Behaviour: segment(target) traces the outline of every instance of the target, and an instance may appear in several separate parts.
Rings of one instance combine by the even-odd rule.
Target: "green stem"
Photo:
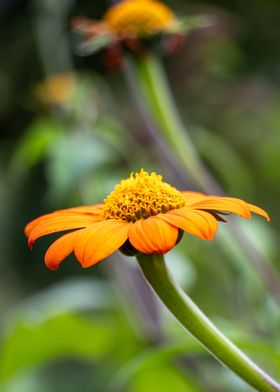
[[[149,255],[139,254],[137,257],[138,261],[144,275],[151,286],[162,301],[179,322],[211,353],[225,365],[238,375],[251,386],[262,392],[271,392],[280,391],[280,385],[255,364],[215,327],[212,323],[193,302],[175,283],[170,276],[167,269],[162,255]]]
[[[212,190],[217,187],[211,179],[201,161],[180,117],[171,95],[169,89],[165,74],[162,69],[161,65],[157,58],[151,54],[144,57],[137,59],[134,64],[135,74],[139,85],[150,110],[153,118],[162,132],[166,140],[173,149],[179,159],[195,183],[203,189]]]

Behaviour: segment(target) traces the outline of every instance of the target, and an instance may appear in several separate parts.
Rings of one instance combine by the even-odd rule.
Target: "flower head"
[[[75,85],[75,76],[71,73],[62,73],[60,74],[55,74],[51,75],[44,81],[40,83],[37,87],[35,92],[39,100],[44,104],[49,105],[53,105],[62,104],[69,100],[73,94]]]
[[[269,220],[268,214],[260,208],[237,198],[214,196],[208,196],[202,193],[187,191],[181,191],[162,181],[162,177],[153,172],[149,174],[142,169],[139,173],[132,173],[129,178],[121,181],[109,196],[107,196],[102,204],[65,209],[44,215],[32,221],[26,226],[25,231],[30,248],[38,237],[57,232],[70,231],[63,235],[50,246],[45,256],[45,262],[48,268],[55,270],[64,259],[73,252],[83,267],[88,267],[96,264],[119,249],[128,254],[142,253],[147,254],[164,254],[173,248],[179,241],[184,231],[205,240],[212,240],[218,227],[218,221],[226,221],[221,215],[229,213],[234,213],[249,220],[252,212],[261,215]]]
[[[113,5],[104,15],[101,21],[96,21],[83,18],[75,18],[73,21],[73,30],[77,38],[77,50],[79,54],[85,55],[89,55],[105,48],[106,57],[117,57],[120,62],[123,49],[128,49],[138,54],[142,54],[146,52],[147,46],[160,43],[165,51],[171,52],[177,49],[184,40],[185,33],[189,30],[196,27],[201,27],[210,24],[205,18],[194,17],[190,17],[186,19],[176,17],[172,10],[162,2],[158,0],[120,0],[117,4]],[[164,38],[163,40],[157,38]]]
[[[168,31],[176,21],[175,16],[169,7],[159,1],[153,0],[123,0],[118,3],[107,11],[103,18],[106,23],[114,34],[121,36],[139,36],[152,35],[160,31]]]

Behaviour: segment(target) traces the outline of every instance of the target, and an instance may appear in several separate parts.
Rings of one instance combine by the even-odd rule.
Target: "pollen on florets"
[[[111,8],[107,12],[104,17],[104,20],[114,33],[126,36],[131,35],[136,36],[153,34],[159,31],[165,30],[167,28],[174,22],[175,17],[172,11],[164,4],[156,0],[123,0]]]
[[[165,213],[171,210],[181,208],[186,204],[180,191],[168,184],[162,181],[162,176],[159,175],[153,172],[150,174],[141,169],[140,173],[132,173],[128,179],[123,180],[117,185],[116,185],[114,190],[104,201],[104,206],[102,214],[104,220],[112,219],[116,219],[125,221],[134,222],[139,219],[144,219],[161,213]]]

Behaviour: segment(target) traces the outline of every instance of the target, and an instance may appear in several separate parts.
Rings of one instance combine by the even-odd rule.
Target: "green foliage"
[[[44,320],[36,324],[19,324],[9,335],[2,345],[1,356],[0,381],[4,381],[18,372],[35,365],[37,366],[47,361],[54,360],[60,357],[90,357],[99,359],[107,355],[111,349],[115,335],[114,329],[111,328],[109,323],[96,320],[92,322],[72,314],[66,314]]]
[[[62,124],[51,118],[41,118],[39,117],[27,128],[18,145],[14,154],[11,164],[11,174],[17,176],[39,163],[45,156],[51,146],[55,143],[62,131]]]
[[[133,392],[152,392],[156,390],[159,390],[163,392],[168,392],[172,389],[178,392],[198,392],[203,390],[198,388],[191,382],[189,378],[185,375],[180,374],[179,371],[169,366],[166,366],[160,363],[159,366],[143,370],[139,373],[138,373],[134,379],[130,389]]]

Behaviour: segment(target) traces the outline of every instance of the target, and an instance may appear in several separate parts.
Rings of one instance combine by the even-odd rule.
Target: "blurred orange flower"
[[[202,193],[187,191],[181,191],[162,181],[162,177],[153,172],[149,174],[142,169],[139,173],[132,173],[129,178],[120,182],[102,204],[65,209],[44,215],[30,222],[25,229],[25,233],[28,238],[29,247],[32,247],[36,239],[47,234],[71,230],[63,235],[50,246],[45,255],[45,262],[48,268],[55,270],[65,258],[73,252],[80,263],[85,268],[96,264],[119,249],[128,254],[142,253],[147,254],[164,254],[173,248],[179,241],[184,231],[205,240],[212,240],[218,227],[218,221],[226,221],[221,215],[229,213],[234,213],[247,219],[251,218],[251,212],[261,215],[269,221],[269,216],[263,209],[236,198],[213,196],[208,196]]]
[[[35,92],[37,97],[43,104],[48,105],[54,105],[61,104],[69,100],[73,94],[76,80],[74,74],[70,73],[61,73],[59,74],[54,74],[49,76],[36,87]]]
[[[176,20],[175,16],[169,7],[159,1],[153,0],[123,0],[118,3],[107,11],[103,18],[104,21],[114,34],[121,36],[133,36],[150,35],[160,31],[167,31],[175,24]]]
[[[171,9],[163,3],[157,0],[122,0],[108,9],[101,21],[97,21],[85,18],[74,18],[72,24],[74,33],[76,34],[77,48],[78,53],[82,55],[88,55],[104,49],[109,57],[117,57],[116,62],[122,60],[122,56],[121,49],[125,48],[142,55],[152,42],[159,44],[163,47],[163,51],[172,52],[178,48],[184,40],[185,33],[189,30],[195,27],[201,27],[208,23],[205,19],[195,17],[185,18],[177,18]],[[164,36],[164,40],[160,39]]]

